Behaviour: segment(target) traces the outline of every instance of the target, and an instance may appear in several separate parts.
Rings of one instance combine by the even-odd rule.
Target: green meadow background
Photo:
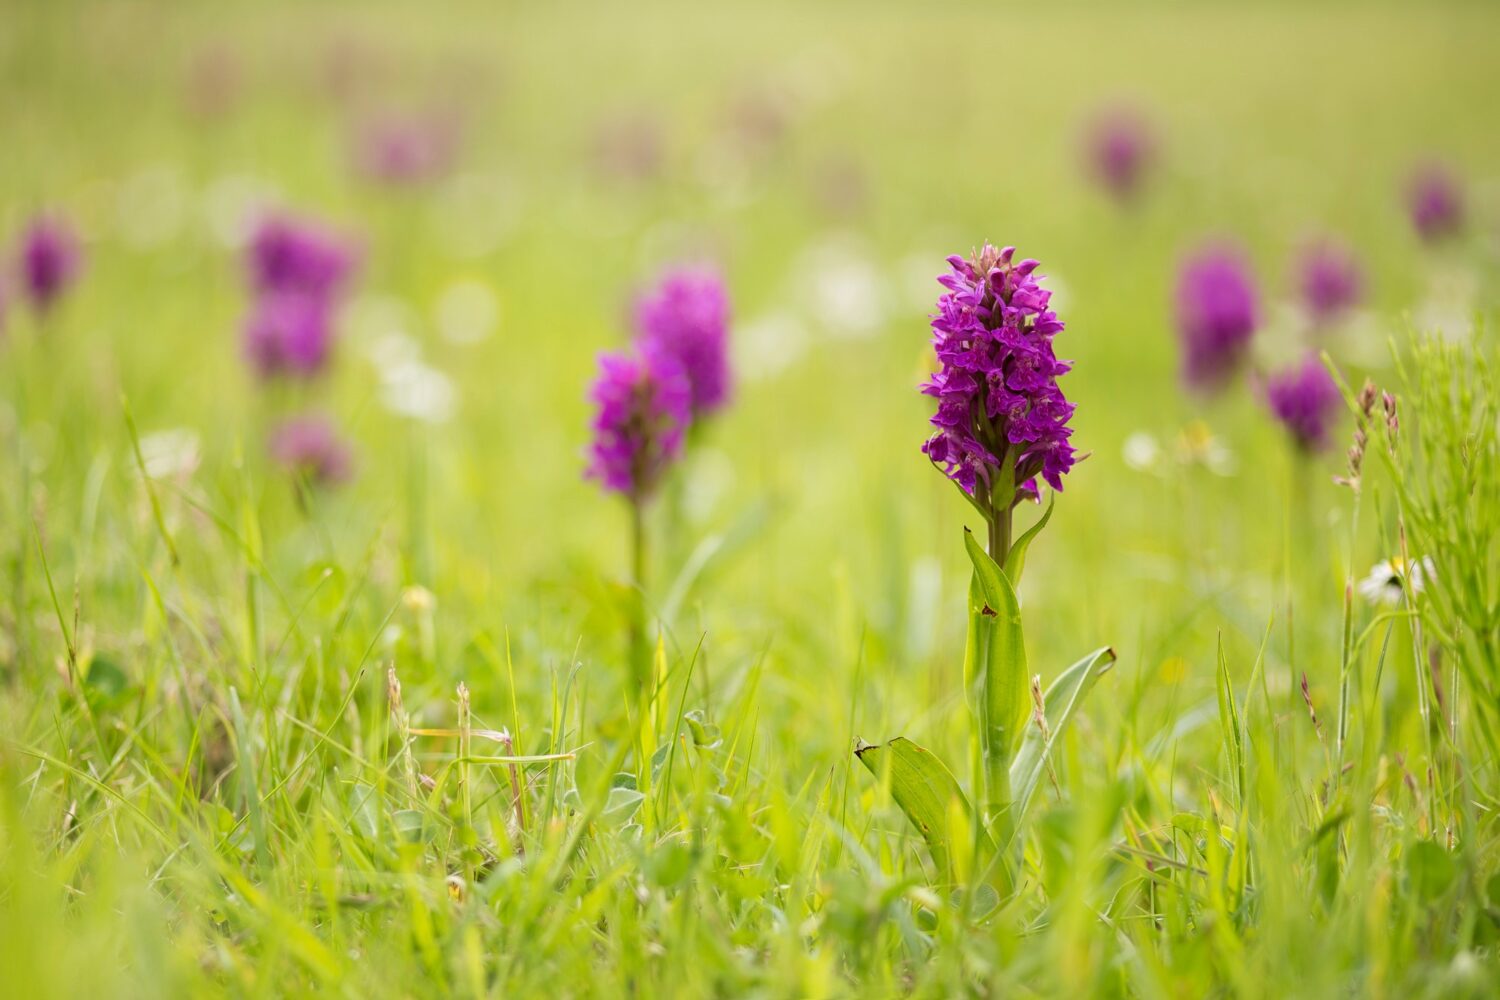
[[[36,210],[65,212],[84,234],[86,267],[75,292],[41,325],[8,292],[0,396],[0,995],[519,993],[571,995],[1488,995],[1496,992],[1496,768],[1473,746],[1473,813],[1440,879],[1409,863],[1414,842],[1447,842],[1402,779],[1424,753],[1404,624],[1355,715],[1362,851],[1330,888],[1311,859],[1330,762],[1299,691],[1302,675],[1325,732],[1337,709],[1343,583],[1398,552],[1392,493],[1372,471],[1353,543],[1350,492],[1335,485],[1352,421],[1327,455],[1296,455],[1258,397],[1257,375],[1326,349],[1350,382],[1398,386],[1389,343],[1437,332],[1492,359],[1500,212],[1500,11],[1490,5],[1228,4],[93,4],[37,0],[0,12],[0,237],[8,246]],[[1120,656],[1074,724],[1028,841],[1028,887],[996,916],[960,919],[927,889],[920,842],[849,749],[901,734],[962,762],[966,503],[919,452],[931,406],[918,392],[942,259],[988,240],[1040,259],[1066,332],[1058,338],[1081,451],[1021,588],[1030,664],[1046,681],[1087,649],[1111,644]],[[737,398],[697,439],[679,481],[653,512],[648,598],[661,619],[675,772],[642,803],[589,805],[626,736],[622,600],[628,511],[581,476],[596,354],[626,343],[629,299],[669,263],[718,263],[733,295]],[[266,391],[242,362],[238,333],[247,298],[235,238],[258,203],[328,219],[362,246],[331,377],[316,386]],[[1239,240],[1253,261],[1266,315],[1247,380],[1212,402],[1180,391],[1170,298],[1179,258],[1208,238]],[[400,747],[387,720],[386,667],[394,667],[416,727],[454,727],[460,681],[471,693],[475,725],[514,731],[519,753],[578,752],[572,762],[529,765],[530,822],[517,857],[504,833],[505,769],[452,765],[453,740],[415,737],[417,766],[446,782],[421,802],[402,797]],[[1231,814],[1215,680],[1219,638],[1258,743],[1255,892],[1235,905],[1190,841]],[[390,108],[444,109],[463,124],[450,176],[410,189],[383,188],[350,172],[350,130]],[[1160,137],[1160,162],[1139,202],[1120,207],[1091,186],[1080,161],[1090,116],[1120,102],[1142,110]],[[1303,242],[1326,232],[1348,241],[1365,265],[1369,297],[1353,320],[1313,340],[1295,305],[1292,267]],[[354,442],[357,478],[305,497],[264,455],[273,416],[305,406],[331,414]],[[1410,230],[1401,189],[1414,163],[1446,160],[1466,182],[1471,224],[1459,241],[1428,248]],[[415,353],[447,389],[439,420],[393,412],[382,370],[393,351]],[[599,160],[622,134],[657,148],[657,169],[628,177]],[[165,450],[147,489],[134,444]],[[1143,836],[1182,868],[1143,859]],[[1355,596],[1357,631],[1377,613]]]

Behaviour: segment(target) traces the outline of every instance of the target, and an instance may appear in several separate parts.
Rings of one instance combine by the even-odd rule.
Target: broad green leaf
[[[610,788],[604,807],[600,814],[600,819],[606,823],[622,824],[632,818],[644,800],[644,794],[634,789],[615,785]]]
[[[954,879],[954,859],[950,839],[955,832],[966,837],[972,828],[972,814],[968,801],[954,776],[935,755],[907,739],[898,737],[883,745],[859,743],[854,752],[862,764],[880,780],[888,779],[892,797],[922,835],[932,855],[940,880],[951,883]],[[956,831],[950,818],[950,809],[956,801],[963,821],[961,829]]]
[[[84,679],[84,694],[95,713],[117,708],[126,701],[132,687],[131,681],[124,671],[111,660],[100,656],[96,656],[89,662]]]
[[[970,636],[965,654],[975,657],[973,664],[966,662],[965,677],[979,687],[970,691],[977,696],[971,704],[977,705],[986,778],[986,804],[993,814],[1003,814],[1012,799],[1008,774],[1011,758],[1028,716],[1029,686],[1019,604],[1011,584],[994,560],[986,553],[971,532],[965,531],[965,546],[975,569],[970,588],[969,624]]]
[[[1014,825],[1019,826],[1042,775],[1053,747],[1061,737],[1078,707],[1100,676],[1107,672],[1116,660],[1116,653],[1106,646],[1089,654],[1068,668],[1054,680],[1045,693],[1044,702],[1048,732],[1045,737],[1040,728],[1034,725],[1028,727],[1021,745],[1010,768],[1010,780],[1015,806],[1013,810]]]
[[[687,846],[677,841],[667,841],[654,851],[647,855],[643,866],[645,873],[655,885],[668,889],[674,888],[686,880],[691,873],[695,862],[694,852]]]
[[[1440,845],[1431,841],[1417,841],[1408,849],[1405,860],[1410,885],[1417,898],[1423,903],[1430,904],[1446,893],[1458,876],[1458,867],[1451,854]]]
[[[1039,519],[1011,545],[1010,551],[1005,555],[1004,574],[1013,586],[1019,583],[1024,566],[1027,550],[1034,539],[1047,524],[1052,514],[1055,501],[1055,495],[1049,495],[1047,508]]]

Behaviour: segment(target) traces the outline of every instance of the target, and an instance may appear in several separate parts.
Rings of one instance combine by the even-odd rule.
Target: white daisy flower
[[[1397,605],[1402,599],[1404,593],[1403,578],[1407,579],[1413,593],[1422,591],[1426,582],[1434,578],[1434,567],[1430,557],[1424,557],[1411,564],[1408,578],[1406,561],[1398,557],[1376,563],[1357,586],[1360,593],[1371,604]]]

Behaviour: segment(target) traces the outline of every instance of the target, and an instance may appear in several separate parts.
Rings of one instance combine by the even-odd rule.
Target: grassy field
[[[1500,506],[1495,319],[1500,299],[1500,11],[1487,6],[991,4],[453,5],[21,3],[0,15],[0,235],[6,265],[0,381],[0,995],[1086,996],[1486,996],[1500,993]],[[1110,645],[1118,656],[1054,744],[1015,852],[1013,883],[950,882],[854,743],[905,736],[938,755],[969,785],[964,673],[971,508],[924,456],[934,275],[987,240],[1039,259],[1059,317],[1079,463],[1029,554],[1019,594],[1029,668],[1047,684],[1087,650]],[[734,400],[704,427],[649,516],[644,588],[661,687],[645,705],[630,697],[626,636],[633,606],[628,505],[583,478],[597,353],[626,343],[630,299],[668,264],[714,261],[733,297]],[[244,226],[262,205],[325,220],[360,246],[330,373],[311,383],[258,382],[242,356]],[[1171,302],[1180,259],[1207,238],[1245,246],[1264,303],[1249,370],[1211,400],[1181,388]],[[1360,492],[1336,484],[1356,418],[1341,412],[1329,451],[1302,454],[1267,412],[1260,381],[1310,350],[1325,351],[1354,391],[1368,378],[1400,400],[1394,450],[1377,402]],[[393,109],[446,116],[460,136],[452,169],[421,185],[381,185],[350,169],[359,124]],[[1120,206],[1079,167],[1090,116],[1124,101],[1151,120],[1160,150],[1142,197]],[[1323,232],[1347,241],[1366,268],[1366,301],[1336,329],[1313,335],[1295,301],[1298,248]],[[9,274],[15,240],[42,210],[73,221],[84,253],[76,286],[39,314]],[[338,488],[294,481],[267,456],[266,434],[285,413],[325,412],[353,444],[353,478]],[[1426,245],[1412,231],[1402,196],[1409,170],[1435,157],[1465,182],[1469,222],[1458,237]],[[1433,560],[1427,587],[1371,603],[1356,586],[1382,559]]]

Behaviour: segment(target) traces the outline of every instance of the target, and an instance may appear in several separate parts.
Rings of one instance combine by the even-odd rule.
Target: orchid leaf
[[[1004,573],[1013,586],[1019,583],[1024,566],[1025,558],[1030,545],[1035,538],[1050,520],[1055,502],[1055,494],[1049,494],[1048,505],[1039,519],[1026,531],[1015,540],[1005,558]]]
[[[970,683],[979,722],[981,750],[984,762],[987,807],[991,814],[1003,814],[1011,800],[1008,773],[1011,758],[1028,715],[1029,685],[1019,604],[1009,580],[994,560],[983,549],[971,532],[965,531],[965,545],[975,570],[970,586],[969,638],[966,650],[965,677]]]
[[[1096,682],[1115,663],[1116,655],[1112,648],[1104,647],[1089,654],[1062,672],[1048,688],[1043,699],[1046,731],[1036,724],[1029,727],[1010,767],[1010,780],[1015,806],[1013,813],[1017,827],[1024,816],[1054,746],[1066,729],[1077,708]]]
[[[924,838],[936,867],[938,879],[951,883],[956,880],[954,861],[953,838],[967,836],[972,827],[972,811],[969,803],[953,774],[935,755],[906,738],[899,737],[881,745],[859,742],[854,752],[862,764],[879,779],[888,782],[893,799]]]

